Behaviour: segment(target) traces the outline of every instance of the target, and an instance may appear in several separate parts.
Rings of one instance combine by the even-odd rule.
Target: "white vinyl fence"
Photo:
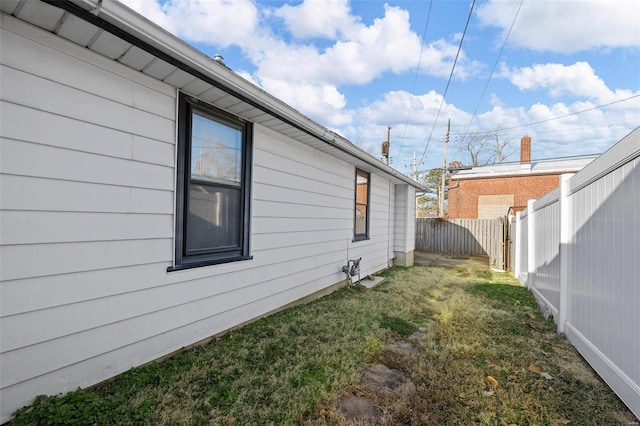
[[[562,175],[560,187],[536,201],[529,201],[527,209],[516,216],[514,275],[534,293],[543,311],[554,318],[559,332],[563,332],[582,355],[640,419],[640,126],[576,175]]]

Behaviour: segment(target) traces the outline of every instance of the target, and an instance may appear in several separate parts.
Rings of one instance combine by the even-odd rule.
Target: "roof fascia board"
[[[243,101],[324,142],[380,171],[398,181],[424,190],[423,186],[363,151],[341,136],[308,118],[290,106],[271,95],[267,92],[244,79],[173,35],[117,1],[111,0],[41,0],[47,3],[65,10],[109,32],[212,85],[225,91]]]
[[[453,174],[449,179],[453,181],[468,180],[487,179],[502,178],[509,178],[532,177],[541,176],[560,175],[566,173],[575,173],[579,170],[575,169],[576,170],[568,170],[560,171],[556,170],[545,172],[529,173],[491,174],[487,173],[475,175],[459,175]]]
[[[537,161],[532,163],[522,164],[520,170],[513,167],[508,171],[500,170],[500,166],[510,165],[515,167],[516,163],[506,163],[489,166],[485,166],[471,167],[463,169],[453,169],[451,179],[456,180],[491,178],[517,177],[530,176],[556,175],[567,173],[575,173],[585,168],[599,157],[598,155],[593,155],[589,156],[574,157],[582,161],[578,164],[570,158],[563,159],[559,161],[552,159]],[[554,167],[547,164],[560,163]],[[571,165],[566,163],[573,162]],[[497,166],[498,170],[494,170]],[[563,167],[562,163],[565,163]]]

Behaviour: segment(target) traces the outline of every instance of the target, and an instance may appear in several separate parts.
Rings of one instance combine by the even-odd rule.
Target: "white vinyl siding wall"
[[[388,251],[392,237],[389,232],[389,221],[390,203],[389,182],[379,176],[372,173],[369,182],[370,188],[369,215],[369,239],[352,242],[350,243],[349,254],[350,259],[362,258],[361,265],[361,277],[377,272],[388,267],[389,262]],[[352,233],[348,241],[352,241],[353,235]]]
[[[415,211],[416,205],[415,188],[405,185],[397,185],[396,190],[394,242],[395,251],[405,253],[415,250]]]
[[[388,185],[389,199],[390,203],[388,207],[388,226],[389,232],[388,236],[389,240],[388,245],[388,259],[394,259],[395,255],[394,250],[396,236],[395,223],[396,217],[395,213],[396,197],[396,185],[388,181]]]
[[[371,175],[370,240],[353,242],[355,167],[257,124],[254,129],[251,242],[252,260],[166,273],[173,260],[174,211],[176,88],[57,37],[2,15],[1,116],[2,160],[0,177],[1,323],[0,381],[2,397],[0,423],[9,419],[10,413],[40,394],[55,394],[91,385],[274,310],[344,280],[341,268],[349,258],[362,257],[362,277],[386,268],[393,249],[395,185],[373,171]]]
[[[172,258],[173,224],[175,89],[128,68],[3,16],[1,60],[1,209],[1,353],[2,421],[37,394],[62,392],[94,383],[152,358],[181,343],[162,335],[172,319],[176,328],[184,320],[175,315],[187,293],[171,290],[165,271]],[[150,297],[149,290],[164,293],[162,297]]]

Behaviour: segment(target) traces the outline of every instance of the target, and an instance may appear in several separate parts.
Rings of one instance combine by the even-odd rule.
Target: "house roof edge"
[[[82,10],[85,17],[89,13],[183,64],[223,86],[222,88],[270,114],[309,134],[351,156],[364,162],[383,173],[423,191],[424,186],[377,159],[354,145],[345,138],[307,117],[289,105],[234,72],[131,9],[117,0],[67,0],[62,2],[43,0],[48,3],[60,7],[61,3],[71,5]]]

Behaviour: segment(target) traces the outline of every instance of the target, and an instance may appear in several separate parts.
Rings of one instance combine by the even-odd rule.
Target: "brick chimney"
[[[520,160],[521,164],[530,164],[531,162],[531,137],[529,136],[524,136],[521,140]]]

